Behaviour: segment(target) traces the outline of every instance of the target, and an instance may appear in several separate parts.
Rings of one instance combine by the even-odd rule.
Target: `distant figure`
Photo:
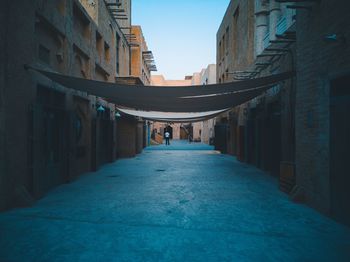
[[[170,145],[170,134],[167,130],[165,133],[165,135],[166,145]]]
[[[192,141],[192,136],[190,135],[188,135],[188,140],[190,144],[193,140]]]

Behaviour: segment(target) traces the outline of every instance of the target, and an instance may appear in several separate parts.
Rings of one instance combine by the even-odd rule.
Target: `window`
[[[96,48],[98,52],[98,54],[101,60],[102,51],[103,47],[103,44],[102,37],[99,32],[96,31]]]
[[[74,2],[73,7],[73,18],[74,30],[80,33],[84,38],[88,40],[89,39],[91,35],[90,28],[90,21],[88,17],[86,15],[80,8],[77,3]]]
[[[77,113],[75,116],[75,129],[76,133],[75,131],[76,141],[79,142],[81,140],[83,132],[83,122],[81,118]]]
[[[233,17],[232,34],[232,40],[233,56],[236,57],[237,57],[238,51],[238,41],[239,37],[238,28],[239,10],[239,8],[238,6],[234,13]]]
[[[234,19],[235,23],[237,23],[239,15],[239,5],[234,13]]]
[[[225,35],[223,35],[222,42],[222,56],[226,55],[225,54],[226,47],[225,44],[226,44]]]
[[[105,41],[104,45],[105,59],[106,62],[109,62],[110,60],[110,50],[109,46]]]
[[[84,53],[81,49],[74,44],[73,43],[74,58],[74,62],[73,71],[75,76],[80,77],[86,78],[89,77],[90,72],[89,57],[88,55]]]
[[[120,70],[119,60],[120,54],[120,41],[121,39],[119,35],[117,33],[116,35],[116,73],[119,74]]]
[[[226,55],[228,53],[229,41],[229,27],[227,27],[226,30],[226,41],[225,45]]]
[[[49,65],[50,63],[50,50],[42,45],[39,45],[38,56],[39,60]]]

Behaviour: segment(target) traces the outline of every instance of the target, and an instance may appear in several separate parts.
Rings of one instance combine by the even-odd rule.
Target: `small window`
[[[225,35],[223,35],[222,42],[222,55],[224,56],[226,48],[226,39]]]
[[[105,41],[104,46],[105,60],[107,62],[111,61],[110,60],[110,48],[109,46]]]
[[[234,13],[234,19],[236,23],[236,25],[238,20],[239,14],[239,5]]]
[[[96,32],[96,48],[100,57],[101,57],[103,46],[103,42],[101,34],[97,31]]]
[[[49,65],[50,63],[50,50],[42,45],[39,45],[38,56],[40,61],[41,61]]]
[[[226,54],[228,52],[229,42],[229,27],[227,27],[226,30],[226,41],[225,46]]]
[[[119,62],[120,58],[120,45],[121,39],[119,35],[117,33],[116,35],[116,73],[119,74],[120,68]],[[124,48],[124,45],[123,46]]]

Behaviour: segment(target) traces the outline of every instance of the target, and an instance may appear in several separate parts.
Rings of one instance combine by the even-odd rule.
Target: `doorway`
[[[193,138],[193,126],[190,124],[182,124],[180,128],[180,139],[183,140],[190,140],[188,139]]]
[[[39,198],[46,194],[50,189],[60,184],[68,181],[68,161],[69,149],[67,141],[68,132],[67,119],[67,113],[64,108],[65,106],[65,94],[59,92],[48,87],[39,85],[37,88],[37,102],[30,106],[29,135],[29,169],[30,179],[28,187],[29,191],[37,198]]]
[[[168,125],[164,128],[164,132],[163,137],[165,137],[165,132],[169,132],[170,134],[170,139],[173,139],[173,128],[169,125]]]
[[[334,218],[340,222],[350,225],[350,176],[348,163],[350,163],[350,156],[349,152],[350,144],[350,83],[350,75],[345,76],[331,81],[330,100],[330,176],[331,198],[331,213]]]

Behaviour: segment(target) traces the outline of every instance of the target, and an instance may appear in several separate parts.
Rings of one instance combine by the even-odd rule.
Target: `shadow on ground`
[[[212,146],[202,143],[194,142],[190,143],[186,140],[170,140],[170,145],[165,145],[165,143],[164,143],[161,145],[156,145],[148,147],[144,150],[150,151],[151,150],[214,150],[214,146]]]
[[[232,156],[222,155],[210,150],[197,150],[203,146],[198,144],[185,145],[177,144],[182,150],[160,150],[163,146],[147,148],[143,153],[132,159],[124,159],[105,166],[95,173],[90,173],[82,176],[75,182],[58,187],[30,208],[13,210],[0,214],[0,261],[350,261],[350,230],[307,207],[290,202],[287,196],[278,190],[277,181],[259,170],[236,161]]]

